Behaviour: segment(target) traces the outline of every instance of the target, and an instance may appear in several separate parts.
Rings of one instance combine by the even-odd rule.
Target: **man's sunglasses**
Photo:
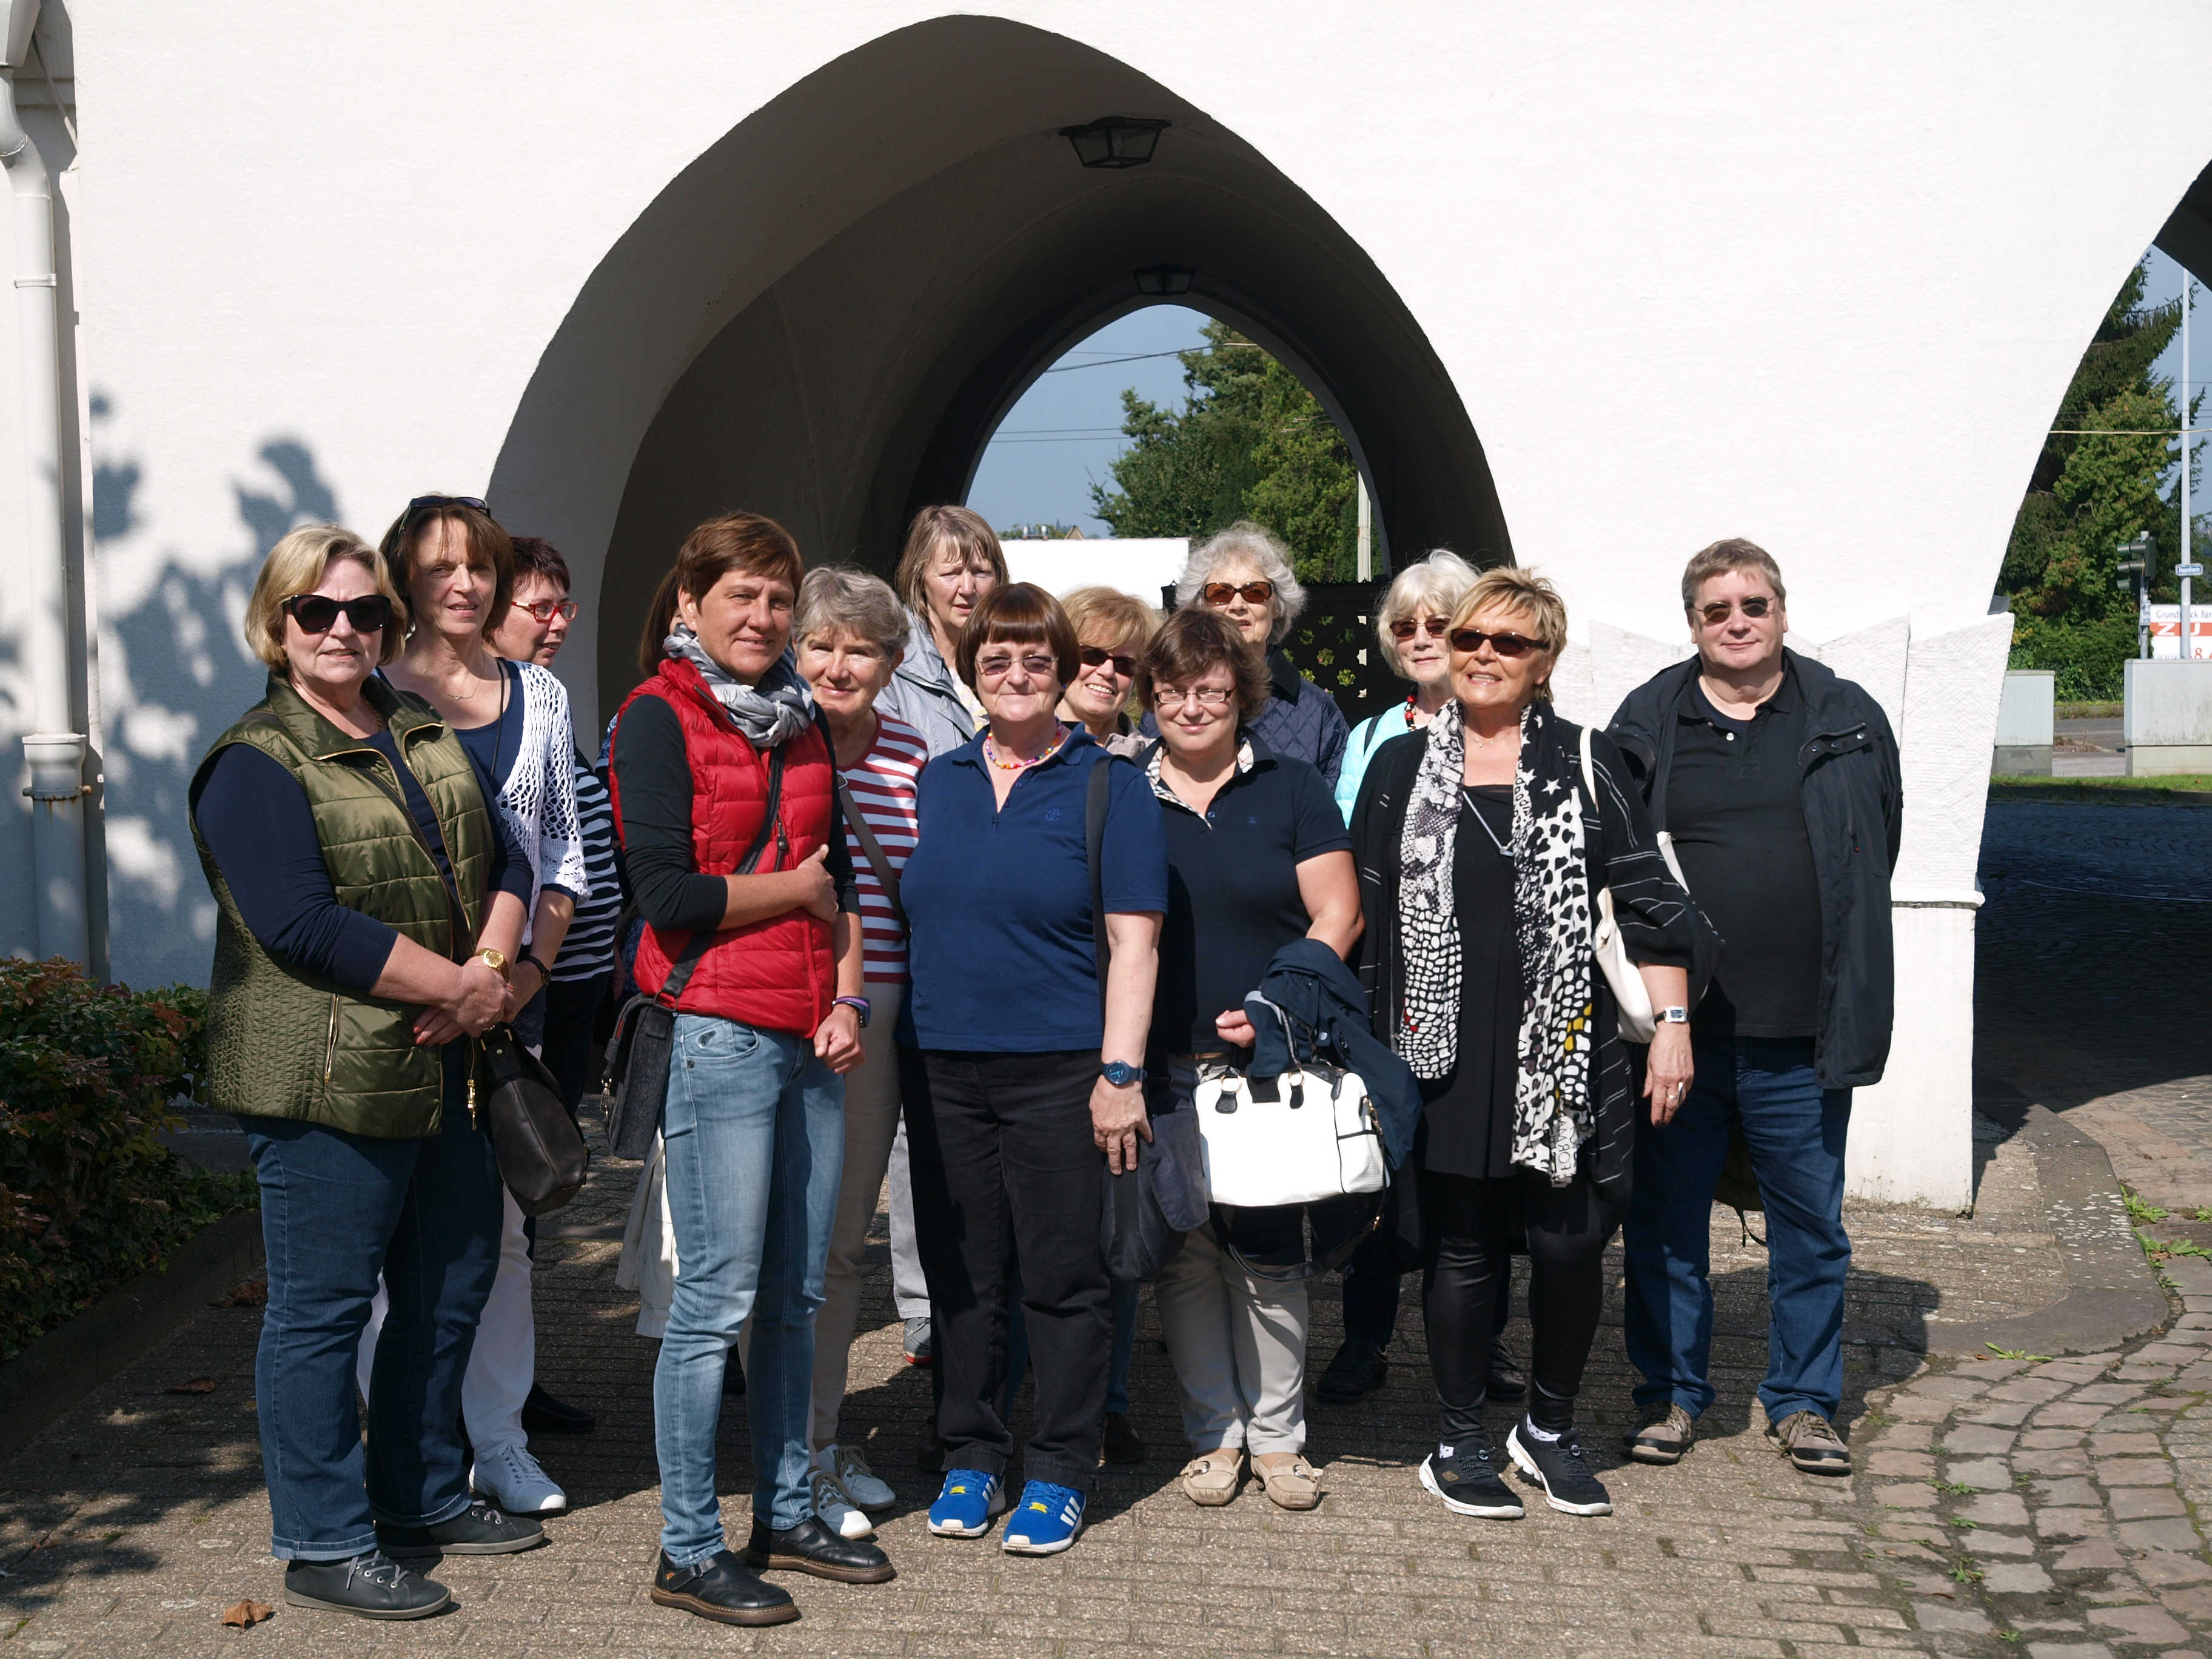
[[[356,634],[365,635],[381,631],[390,624],[392,616],[392,602],[381,594],[372,594],[345,600],[313,593],[295,596],[283,602],[282,609],[293,618],[305,635],[319,636],[330,631],[340,613],[344,614]]]
[[[1100,647],[1085,646],[1079,647],[1079,659],[1084,666],[1095,668],[1110,662],[1116,675],[1124,678],[1133,678],[1138,662],[1133,655],[1110,653]]]
[[[1449,624],[1445,618],[1432,615],[1421,620],[1401,618],[1391,623],[1389,631],[1395,640],[1402,642],[1412,639],[1418,631],[1431,638],[1443,637],[1448,633]]]
[[[1239,586],[1224,582],[1210,582],[1204,585],[1202,595],[1206,604],[1215,607],[1225,607],[1239,597],[1255,606],[1271,603],[1276,592],[1272,584],[1264,580],[1256,580]]]
[[[1708,626],[1718,626],[1725,623],[1734,609],[1740,609],[1745,617],[1756,619],[1765,617],[1778,602],[1765,596],[1755,595],[1735,602],[1719,601],[1700,607],[1698,614]]]
[[[1486,641],[1499,658],[1517,658],[1540,647],[1540,642],[1510,632],[1490,632],[1468,628],[1453,630],[1448,636],[1449,645],[1454,651],[1473,653]]]
[[[409,502],[403,517],[411,519],[418,511],[428,507],[441,507],[456,506],[470,508],[489,514],[489,507],[483,500],[476,497],[441,495],[430,495],[415,498]]]
[[[526,605],[520,601],[512,601],[514,607],[524,610],[539,623],[549,623],[556,615],[563,619],[573,621],[579,610],[577,603],[572,600],[541,600]]]

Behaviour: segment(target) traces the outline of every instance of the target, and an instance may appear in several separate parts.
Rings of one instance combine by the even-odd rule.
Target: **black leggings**
[[[1419,1178],[1425,1227],[1436,1249],[1424,1277],[1424,1313],[1432,1372],[1443,1414],[1440,1443],[1449,1444],[1480,1435],[1496,1299],[1510,1290],[1511,1244],[1524,1229],[1532,1267],[1528,1310],[1532,1326],[1530,1419],[1539,1429],[1563,1431],[1573,1425],[1573,1407],[1602,1309],[1602,1252],[1620,1224],[1624,1206],[1604,1200],[1585,1176],[1562,1188],[1534,1171],[1518,1170],[1508,1177],[1486,1180],[1422,1171]]]

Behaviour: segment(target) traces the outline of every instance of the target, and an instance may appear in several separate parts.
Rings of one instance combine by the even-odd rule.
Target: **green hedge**
[[[204,1099],[206,994],[183,985],[144,993],[91,984],[74,965],[60,961],[0,961],[0,1359],[10,1358],[31,1339],[69,1318],[110,1288],[161,1262],[196,1230],[230,1211],[258,1204],[252,1176],[196,1170],[162,1146],[158,1135],[179,1124],[172,1102]]]
[[[2089,622],[2076,622],[2026,615],[2015,615],[2009,668],[2055,671],[2055,699],[2061,702],[2111,701],[2121,697],[2124,662],[2136,654],[2138,645],[2137,619],[2131,614]]]

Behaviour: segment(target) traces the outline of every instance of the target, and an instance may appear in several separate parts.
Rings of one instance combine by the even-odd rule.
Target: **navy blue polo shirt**
[[[899,1041],[927,1050],[1047,1053],[1099,1048],[1103,1032],[1085,832],[1090,769],[1112,758],[1079,726],[1061,750],[1015,781],[1003,811],[996,809],[981,736],[929,762],[918,781],[918,842],[901,876],[901,898],[909,922],[911,982],[900,1021]],[[1158,804],[1135,766],[1114,764],[1102,848],[1102,892],[1108,913],[1165,912],[1168,903],[1167,852]]]

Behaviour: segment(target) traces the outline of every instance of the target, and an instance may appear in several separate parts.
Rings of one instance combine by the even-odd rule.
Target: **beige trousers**
[[[1154,1286],[1156,1304],[1182,1395],[1184,1431],[1194,1453],[1240,1446],[1255,1454],[1301,1450],[1305,1442],[1304,1395],[1310,1297],[1304,1285],[1283,1285],[1253,1279],[1219,1247],[1208,1226],[1190,1231]]]

